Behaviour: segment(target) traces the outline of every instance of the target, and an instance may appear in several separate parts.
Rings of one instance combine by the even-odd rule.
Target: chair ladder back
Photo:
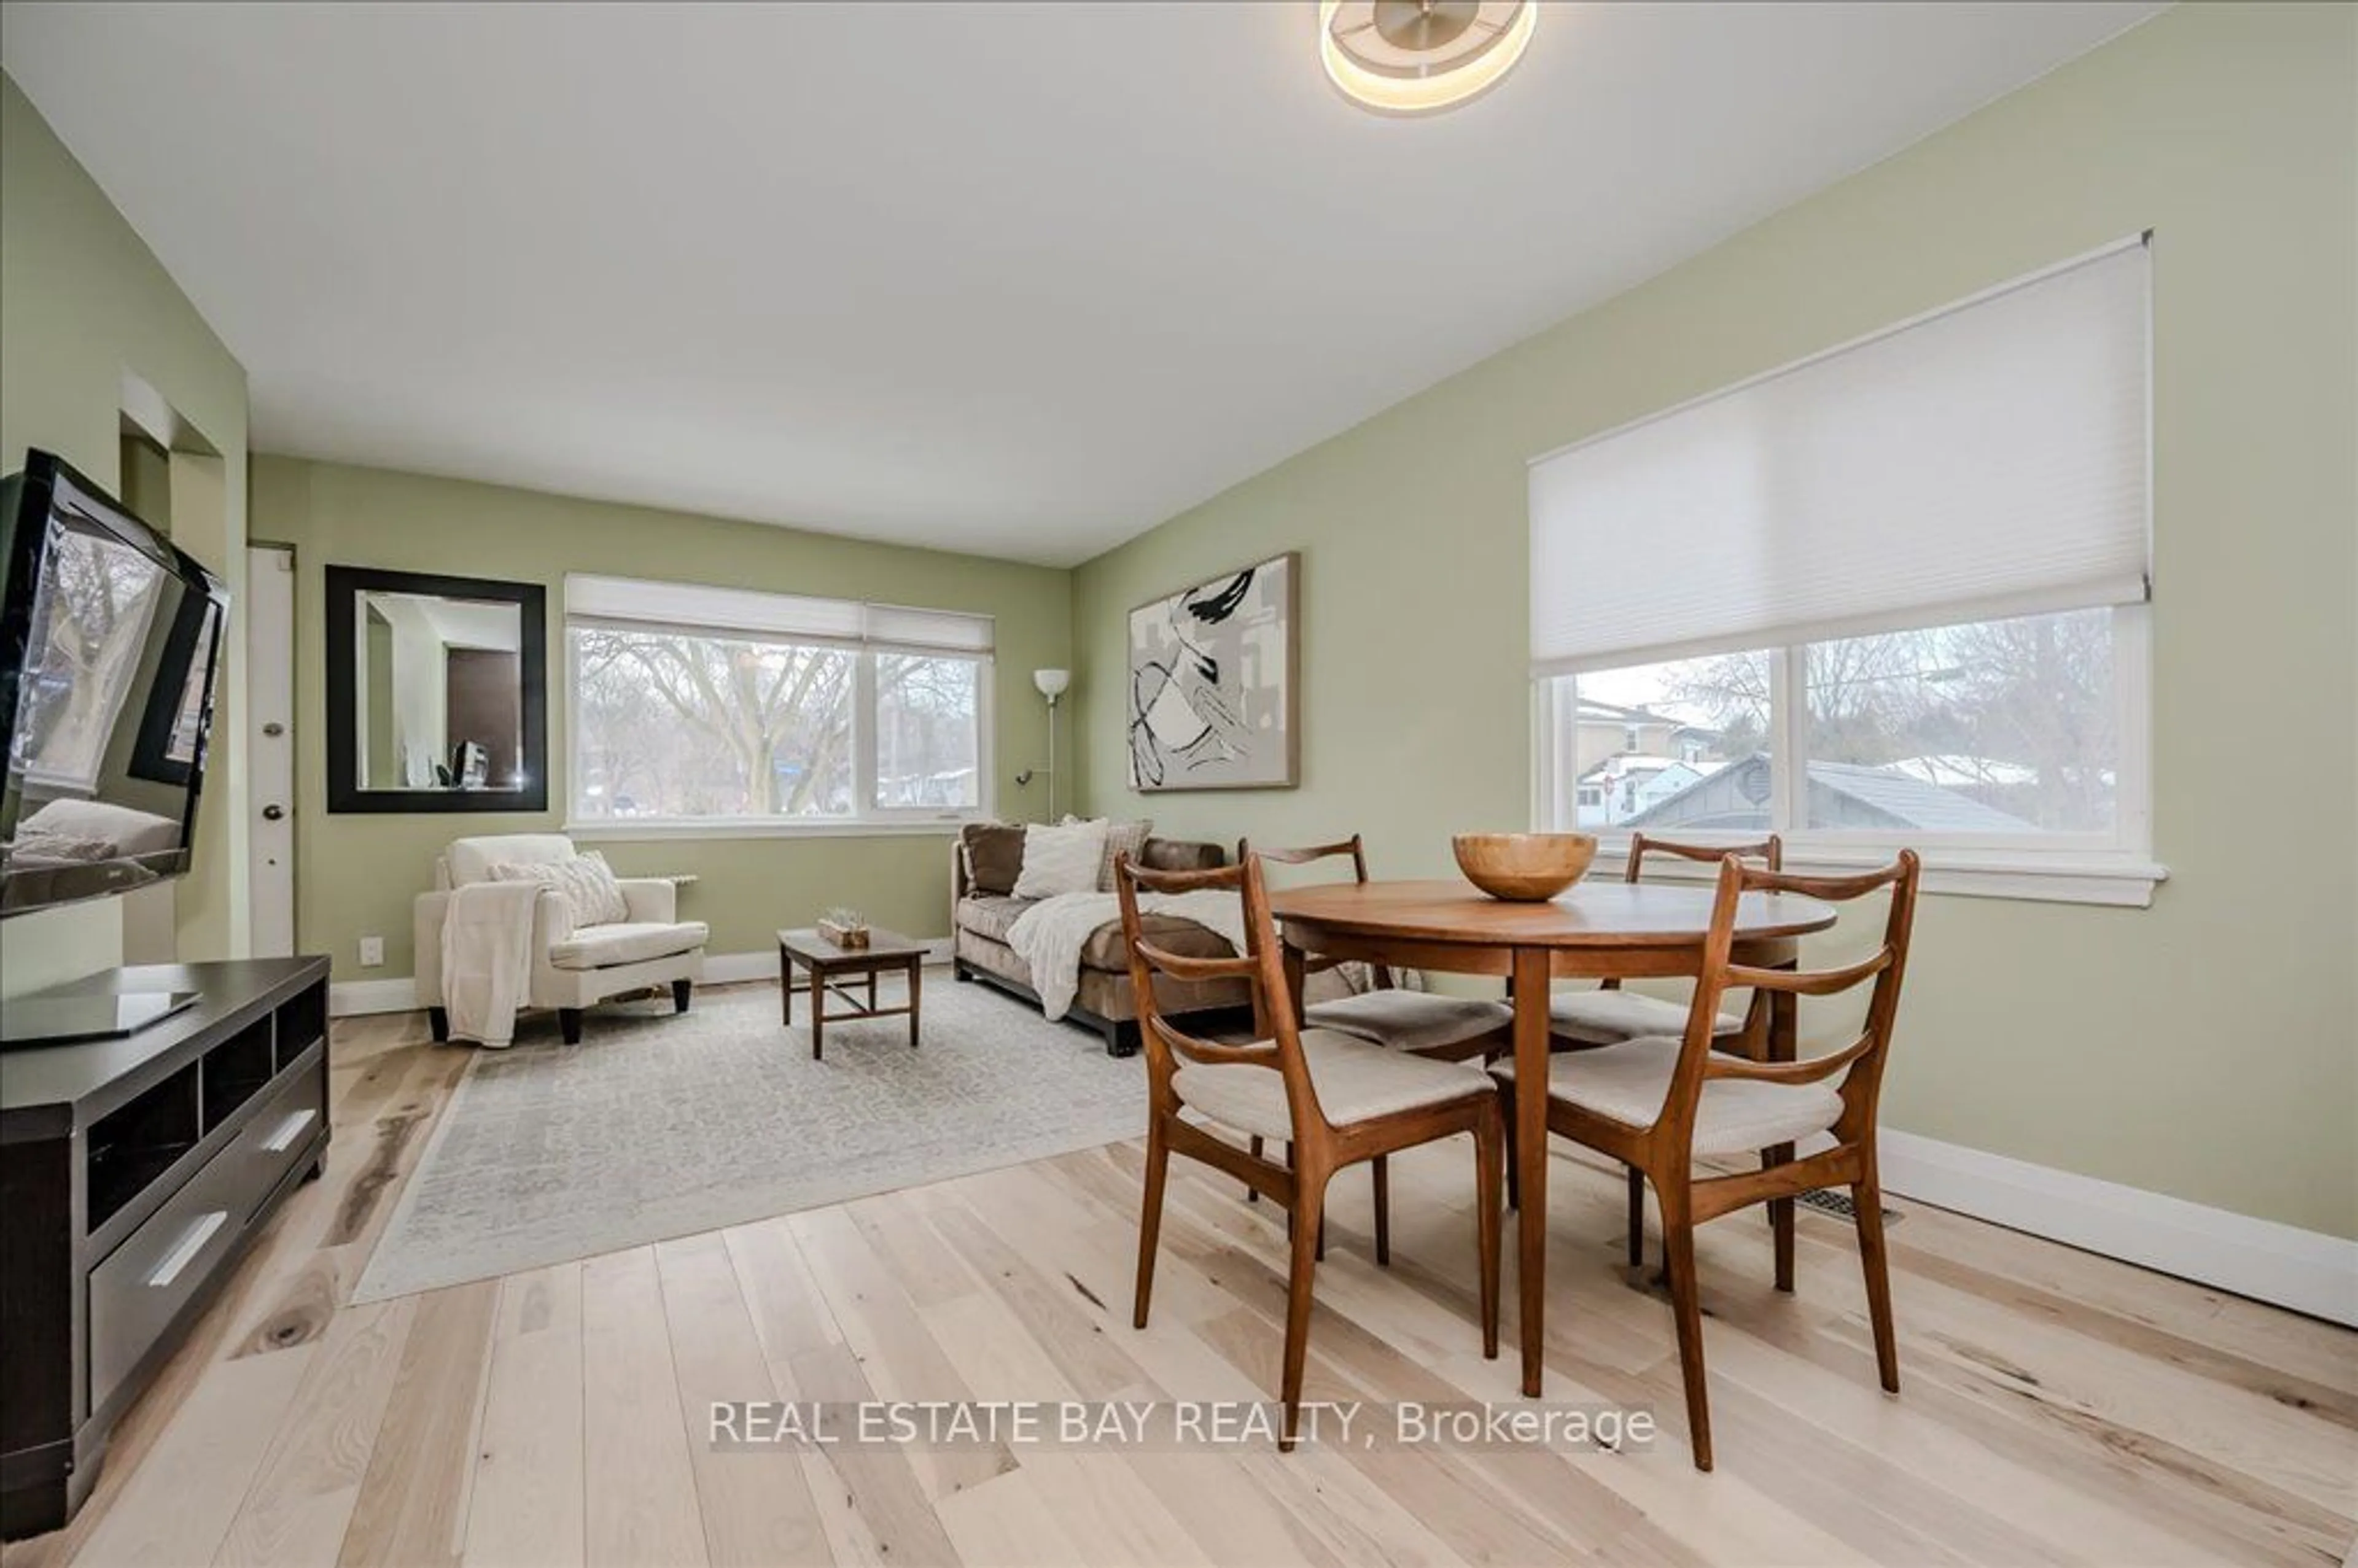
[[[1640,881],[1643,860],[1648,854],[1661,854],[1700,862],[1716,864],[1731,854],[1747,860],[1762,860],[1770,871],[1781,871],[1781,837],[1773,833],[1755,840],[1723,843],[1693,842],[1669,839],[1641,832],[1631,832],[1624,880],[1633,883]]]
[[[1362,836],[1355,832],[1347,839],[1312,846],[1254,849],[1249,838],[1239,838],[1237,849],[1238,861],[1256,856],[1266,862],[1293,866],[1310,865],[1325,860],[1348,858],[1352,864],[1354,882],[1364,884],[1370,880]],[[1304,975],[1338,968],[1347,961],[1325,955],[1303,955],[1301,969]],[[1396,985],[1390,965],[1376,963],[1369,965],[1375,989],[1391,989]]]
[[[1249,838],[1239,839],[1237,849],[1239,861],[1257,854],[1266,862],[1291,865],[1308,865],[1324,860],[1347,857],[1353,861],[1355,881],[1363,882],[1368,880],[1362,838],[1356,833],[1347,839],[1312,846],[1254,849]]]

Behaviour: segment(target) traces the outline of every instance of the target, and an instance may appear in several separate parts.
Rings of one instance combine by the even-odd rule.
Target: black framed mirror
[[[326,568],[328,810],[334,813],[542,812],[547,809],[546,588],[542,585],[329,565]]]

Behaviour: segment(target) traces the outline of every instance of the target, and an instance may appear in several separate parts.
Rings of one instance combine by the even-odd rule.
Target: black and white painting
[[[1289,552],[1139,607],[1130,616],[1128,724],[1132,788],[1146,791],[1291,786],[1296,783],[1295,633],[1298,556]]]

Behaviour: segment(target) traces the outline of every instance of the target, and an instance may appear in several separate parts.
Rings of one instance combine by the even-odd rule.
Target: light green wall
[[[12,80],[0,77],[0,468],[18,469],[27,446],[53,450],[109,490],[120,489],[120,420],[126,372],[156,389],[226,460],[217,518],[204,536],[176,538],[237,587],[243,578],[247,404],[245,373],[105,196],[49,128]],[[242,946],[243,921],[243,744],[233,718],[216,729],[212,772],[201,813],[197,871],[179,886],[182,956],[228,954]],[[0,994],[14,994],[121,962],[123,917],[116,900],[11,920],[0,927]],[[224,675],[222,710],[233,715],[243,687],[240,656]]]
[[[1045,763],[1046,708],[1032,687],[1031,670],[1070,663],[1070,582],[1065,571],[389,471],[260,456],[254,460],[254,537],[294,545],[297,553],[297,923],[301,948],[331,955],[339,979],[400,978],[412,972],[411,907],[444,844],[460,835],[557,829],[569,784],[562,677],[562,581],[568,571],[633,576],[994,614],[997,622],[994,769],[997,809],[1006,816],[1039,816],[1045,807],[1044,779],[1020,789],[1012,775]],[[549,586],[551,810],[546,814],[330,815],[325,811],[324,567],[333,563],[541,582]],[[841,903],[912,936],[948,933],[948,838],[927,835],[599,843],[620,872],[695,871],[702,880],[686,896],[682,914],[711,924],[714,954],[773,951],[773,934]],[[363,934],[385,937],[385,968],[359,969],[356,943]]]
[[[1075,578],[1086,800],[1213,838],[1368,833],[1379,873],[1444,872],[1450,831],[1528,823],[1526,460],[1532,456],[2142,229],[2155,229],[2156,838],[2171,877],[2147,911],[1935,897],[1923,908],[1886,1107],[1891,1127],[2342,1237],[2358,1237],[2358,11],[2347,6],[2186,5],[1682,265],[1301,454],[1079,570]],[[1128,606],[1288,546],[1303,550],[1303,786],[1295,792],[1132,797],[1124,785],[1120,683]]]
[[[154,529],[168,537],[170,533],[170,455],[146,436],[124,432],[120,440],[117,499]]]

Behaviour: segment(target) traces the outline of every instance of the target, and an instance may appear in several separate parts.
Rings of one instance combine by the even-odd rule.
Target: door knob
[[[277,721],[269,721],[263,726],[263,733],[267,737],[275,738],[283,735],[285,731],[285,726]]]
[[[262,811],[263,817],[266,820],[275,822],[283,818],[286,814],[280,805],[271,804],[265,806]]]

